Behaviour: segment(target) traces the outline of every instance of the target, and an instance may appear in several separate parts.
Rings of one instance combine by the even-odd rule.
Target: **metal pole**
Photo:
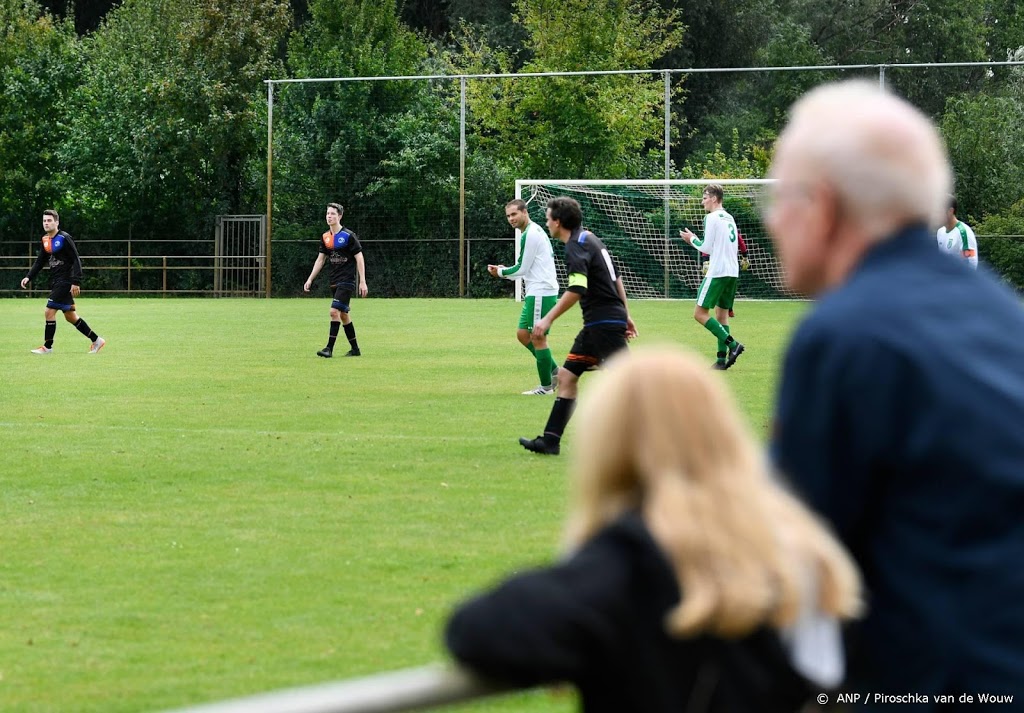
[[[886,87],[886,81],[885,77],[886,69],[886,65],[882,64],[883,65],[879,65],[879,81],[880,89],[884,90]]]
[[[268,125],[267,148],[267,194],[265,244],[265,267],[266,275],[265,296],[270,299],[272,282],[271,267],[272,262],[271,257],[272,203],[272,162],[273,151],[272,147],[273,131],[273,84],[268,82]]]
[[[664,177],[666,181],[670,180],[670,174],[671,166],[670,162],[671,128],[671,74],[665,70],[664,75]],[[664,296],[667,300],[670,296],[670,274],[669,265],[671,224],[671,211],[669,197],[670,186],[667,182],[664,186],[664,249],[663,253],[664,281]]]
[[[510,688],[505,684],[484,679],[466,670],[434,665],[383,673],[356,679],[319,684],[275,691],[179,709],[166,713],[393,713],[431,708],[509,692]]]
[[[132,227],[130,223],[128,234],[128,246],[127,269],[127,291],[129,295],[131,291],[131,264],[132,242]]]
[[[523,280],[517,278],[514,282],[514,296],[517,303],[523,301]],[[516,260],[516,264],[518,264],[520,255],[520,242],[521,232],[517,228],[514,232],[514,256]],[[514,199],[522,199],[522,185],[519,179],[515,181]]]
[[[460,81],[460,150],[459,227],[459,296],[463,297],[465,293],[465,281],[466,275],[465,258],[466,254],[465,243],[465,170],[466,148],[466,78],[462,77]]]

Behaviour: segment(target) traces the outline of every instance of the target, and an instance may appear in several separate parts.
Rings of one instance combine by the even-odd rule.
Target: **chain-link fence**
[[[343,223],[359,235],[366,253],[368,281],[375,296],[512,296],[511,282],[489,278],[485,265],[514,261],[513,231],[504,220],[504,204],[514,196],[515,179],[568,179],[759,178],[767,171],[773,140],[794,100],[812,86],[835,79],[861,77],[893,89],[931,115],[944,133],[956,171],[961,217],[980,233],[981,255],[1014,286],[1024,286],[1021,239],[1024,224],[1024,61],[1011,62],[708,69],[679,69],[602,72],[271,80],[267,82],[267,259],[259,263],[267,273],[259,286],[269,296],[298,295],[314,261],[328,201],[345,205]],[[204,218],[202,235],[183,235],[166,225],[109,226],[100,234],[69,210],[60,221],[80,245],[87,274],[85,287],[95,292],[216,294],[215,215]],[[8,239],[0,247],[0,294],[22,294],[18,286],[39,238],[36,225],[26,225],[24,245]]]

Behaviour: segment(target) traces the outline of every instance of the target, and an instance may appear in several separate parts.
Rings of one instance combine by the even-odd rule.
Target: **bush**
[[[980,259],[998,273],[1013,287],[1019,291],[1024,291],[1024,200],[1020,200],[1004,213],[992,214],[974,227],[975,232],[979,237],[979,247]]]

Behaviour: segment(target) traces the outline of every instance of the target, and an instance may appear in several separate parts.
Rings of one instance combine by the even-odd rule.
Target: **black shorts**
[[[350,302],[356,285],[349,283],[341,283],[336,285],[332,285],[331,288],[334,292],[334,295],[331,307],[345,313],[350,311]]]
[[[579,332],[563,365],[564,368],[579,377],[586,371],[594,369],[618,351],[627,348],[626,325],[606,327],[585,327]]]
[[[48,298],[47,309],[56,309],[65,312],[70,312],[75,310],[74,298],[71,293],[71,284],[64,284],[52,288]]]

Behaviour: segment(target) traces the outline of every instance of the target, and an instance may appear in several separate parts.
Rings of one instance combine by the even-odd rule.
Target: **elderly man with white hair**
[[[830,522],[864,571],[870,613],[851,634],[850,690],[870,694],[863,709],[882,708],[909,694],[917,694],[915,711],[986,710],[1007,695],[1019,705],[1024,697],[1024,338],[1024,312],[1017,297],[984,271],[968,271],[938,252],[931,227],[941,221],[953,183],[951,168],[936,127],[912,105],[867,83],[853,81],[819,87],[798,101],[778,142],[771,174],[777,179],[765,216],[791,289],[818,299],[795,333],[786,356],[774,424],[772,452],[778,466],[802,496]]]

